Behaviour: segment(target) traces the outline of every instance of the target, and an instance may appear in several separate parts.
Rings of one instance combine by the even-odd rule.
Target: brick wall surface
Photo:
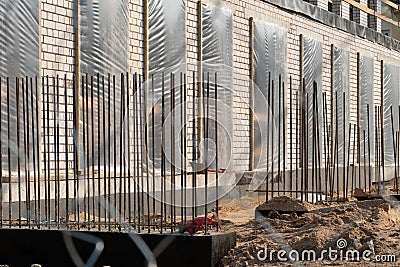
[[[73,119],[73,92],[71,83],[72,75],[74,68],[74,41],[73,18],[73,0],[41,0],[40,21],[41,74],[44,76],[49,76],[49,102],[47,105],[47,78],[44,79],[42,90],[42,108],[40,116],[47,120],[47,114],[49,114],[48,119],[45,123],[49,128],[46,132],[43,128],[44,124],[42,122],[42,133],[41,148],[43,152],[45,143],[47,152],[46,159],[50,159],[50,168],[54,169],[56,161],[56,147],[59,149],[60,155],[59,154],[60,169],[65,169],[66,155],[66,142],[65,138],[61,138],[58,145],[56,146],[56,127],[58,122],[59,132],[60,136],[65,136],[65,118],[64,114],[65,106],[65,85],[67,85],[68,104],[67,108],[68,112],[67,118],[68,122],[68,163],[70,168],[72,168],[73,162],[73,147],[72,143]],[[55,114],[57,98],[57,86],[54,86],[54,80],[51,78],[59,75],[58,88],[58,108],[60,115]],[[65,74],[67,74],[67,79],[63,79]],[[41,160],[45,159],[42,153]]]
[[[266,21],[287,29],[287,83],[292,79],[293,95],[286,89],[286,104],[298,102],[298,89],[300,85],[300,40],[299,35],[321,41],[323,45],[323,82],[322,89],[330,99],[330,90],[331,64],[330,60],[331,44],[350,52],[350,117],[352,124],[357,122],[357,52],[374,59],[375,69],[374,84],[375,104],[380,104],[380,60],[395,59],[399,58],[400,53],[380,45],[320,23],[296,13],[289,12],[259,0],[234,0],[220,1],[204,0],[203,3],[231,10],[233,14],[233,68],[235,73],[233,82],[235,90],[233,98],[234,122],[233,145],[233,162],[235,167],[242,170],[247,170],[249,165],[250,141],[249,78],[250,69],[249,62],[249,17],[256,17],[261,21]],[[54,75],[66,72],[73,73],[74,50],[72,16],[72,1],[42,0],[41,5],[41,48],[42,74]],[[129,0],[129,68],[130,72],[143,72],[144,52],[145,43],[144,36],[144,10],[143,1],[135,0]],[[186,4],[187,68],[189,81],[192,77],[192,72],[197,70],[196,62],[198,55],[198,49],[197,45],[199,36],[198,27],[197,0],[188,0]],[[297,116],[297,108],[287,109],[286,123],[286,133],[298,130],[298,125],[289,121],[291,116],[294,123]],[[362,25],[367,25],[367,15],[355,12],[354,16]],[[287,149],[295,152],[299,150],[298,144],[287,138]],[[299,153],[293,153],[293,158],[289,162],[295,163]],[[53,97],[50,97],[49,110],[53,109]],[[342,15],[347,15],[347,7],[342,7]],[[72,90],[70,86],[68,92],[72,105]],[[188,105],[188,115],[191,116],[192,108]],[[188,90],[188,97],[192,97],[192,90]],[[62,100],[65,91],[61,90],[60,95]],[[191,136],[192,129],[188,129],[188,136]],[[71,133],[72,123],[67,130]],[[72,106],[70,119],[72,120]],[[54,142],[50,136],[50,143]],[[327,102],[330,110],[330,101]],[[189,147],[191,142],[189,138]]]

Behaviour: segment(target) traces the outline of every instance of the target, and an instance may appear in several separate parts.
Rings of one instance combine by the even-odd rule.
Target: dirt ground
[[[283,196],[269,200],[268,208],[274,211],[274,207],[278,210],[282,210],[282,203],[299,208],[302,212],[297,213],[271,211],[267,217],[262,216],[255,218],[255,210],[257,206],[265,207],[265,201],[257,199],[244,198],[239,200],[233,200],[220,206],[221,231],[235,231],[237,235],[237,245],[222,260],[219,266],[400,266],[400,209],[397,202],[387,201],[383,199],[360,201],[352,199],[340,203],[332,202],[327,202],[315,204],[301,202],[298,200]],[[336,260],[331,260],[326,253],[322,260],[310,261],[305,253],[305,258],[301,258],[302,252],[306,250],[315,250],[318,260],[323,250],[329,251],[329,248],[338,251]],[[299,252],[299,261],[279,261],[275,252],[271,258],[271,250],[287,249],[286,260],[289,252],[295,250]],[[350,251],[359,251],[359,260],[358,260],[345,252]],[[266,246],[269,254],[267,258],[263,259]],[[376,257],[384,258],[385,262],[378,261]],[[366,255],[369,260],[364,260],[361,255]],[[393,254],[396,258],[396,262],[388,262],[393,260]],[[294,259],[296,254],[291,254]],[[346,261],[346,255],[350,256]]]

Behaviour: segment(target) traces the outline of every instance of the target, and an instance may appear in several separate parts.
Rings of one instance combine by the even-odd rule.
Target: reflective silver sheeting
[[[374,87],[373,83],[374,71],[373,59],[360,55],[360,116],[360,124],[361,150],[361,162],[364,162],[364,152],[363,154],[364,142],[365,142],[366,151],[368,148],[368,135],[369,137],[370,153],[370,162],[373,163],[374,161],[375,149],[374,118],[374,108],[373,95]],[[368,134],[368,112],[369,114],[369,135]],[[364,141],[363,134],[364,130],[366,138]],[[368,164],[368,157],[365,160]],[[367,104],[369,108],[369,112],[367,109]]]
[[[147,110],[148,120],[151,121],[152,106],[154,109],[154,129],[153,128],[153,122],[149,127],[148,143],[152,145],[152,133],[154,132],[154,149],[149,150],[149,162],[152,163],[154,156],[154,162],[156,169],[161,167],[162,121],[161,103],[163,94],[162,89],[162,80],[164,75],[164,119],[174,114],[174,126],[171,119],[164,126],[164,133],[166,137],[165,146],[166,157],[171,158],[172,154],[172,145],[171,140],[175,140],[175,147],[180,147],[180,137],[181,121],[180,112],[171,113],[171,74],[175,75],[175,103],[178,103],[181,83],[180,78],[180,73],[186,71],[186,52],[185,19],[185,4],[183,0],[150,0],[148,4],[149,42],[149,79],[146,84],[147,92]],[[174,162],[180,167],[180,151],[176,150]],[[166,163],[167,169],[170,169],[170,164]],[[171,131],[173,127],[176,131]],[[154,96],[152,91],[154,89]]]
[[[39,58],[39,10],[38,5],[39,1],[35,0],[18,1],[0,0],[0,63],[2,119],[2,130],[1,134],[3,159],[7,159],[7,150],[9,145],[11,149],[11,165],[13,170],[16,170],[17,160],[17,134],[16,126],[17,122],[16,113],[16,82],[15,77],[34,77],[40,75]],[[6,93],[7,95],[6,80],[6,76],[10,77],[10,133],[10,140],[8,140],[7,119],[7,104]],[[26,94],[26,89],[20,88],[20,119],[22,116],[22,94]],[[20,151],[22,166],[25,152],[22,144]],[[30,150],[30,159],[32,159],[33,144],[31,139],[29,144]],[[28,92],[29,106],[31,105],[31,91],[29,82]],[[3,160],[3,168],[8,170],[8,164],[7,160]],[[21,130],[20,140],[23,140],[23,130]],[[33,115],[36,121],[36,114],[30,114],[30,121]],[[19,128],[23,129],[22,119]],[[34,105],[36,108],[36,97],[34,97]],[[30,133],[33,130],[29,128]]]
[[[127,0],[80,0],[81,18],[80,22],[81,34],[81,73],[94,75],[98,72],[108,74],[106,73],[117,74],[128,72],[128,4]]]
[[[335,47],[334,51],[334,106],[333,110],[337,113],[337,121],[334,122],[335,126],[337,122],[338,129],[337,133],[338,137],[338,164],[342,166],[343,164],[347,164],[347,151],[349,147],[349,118],[350,114],[349,97],[350,96],[349,89],[349,52]]]
[[[115,115],[117,122],[114,130],[114,125],[112,121],[108,122],[111,128],[111,135],[107,140],[113,140],[114,134],[119,139],[123,126],[120,125],[121,101],[121,92],[120,75],[129,71],[128,66],[128,0],[82,0],[80,3],[80,31],[81,36],[80,59],[81,75],[89,74],[89,81],[83,80],[88,83],[89,97],[88,108],[83,107],[83,114],[91,113],[91,91],[92,85],[90,79],[90,75],[96,76],[99,73],[107,76],[108,72],[112,75],[116,75],[116,90],[115,97],[116,107],[114,111],[113,107],[114,95],[111,92],[111,118]],[[93,81],[94,109],[94,119],[103,113],[103,109],[98,107],[98,101],[102,102],[102,97],[103,89],[100,85],[95,76]],[[94,120],[93,130],[90,123],[87,131],[95,133],[95,142],[97,142],[97,120]],[[111,142],[111,148],[117,150],[124,149],[118,141],[114,148],[114,142]],[[95,155],[100,152],[94,146]],[[108,87],[107,77],[105,79],[105,87]],[[83,117],[81,114],[80,119],[81,126],[83,122]],[[83,127],[80,127],[80,134],[83,135]],[[106,106],[110,105],[107,98]],[[120,162],[119,155],[116,163]],[[88,164],[93,159],[89,159],[87,163]],[[111,89],[113,87],[111,77]],[[83,162],[83,154],[80,157]],[[83,148],[79,150],[83,153]],[[97,156],[93,160],[97,161]],[[111,162],[115,162],[112,157]],[[87,141],[90,145],[91,140]],[[81,88],[81,97],[83,92]]]
[[[383,113],[384,119],[384,128],[383,132],[384,140],[384,146],[385,166],[394,166],[394,141],[397,142],[393,138],[393,130],[394,132],[394,138],[396,138],[396,133],[399,129],[399,88],[399,68],[393,65],[385,63],[384,66],[384,90],[383,94],[384,102]],[[391,117],[393,113],[393,129],[392,126],[392,121]]]
[[[306,92],[304,92],[308,94],[308,103],[306,98],[303,103],[308,108],[308,131],[307,136],[310,141],[308,143],[308,163],[310,167],[313,161],[312,152],[312,142],[314,133],[313,126],[313,86],[314,80],[317,84],[317,96],[316,96],[318,107],[318,121],[321,128],[322,122],[322,44],[318,41],[308,38],[304,38],[304,44],[303,67],[305,87]],[[322,140],[321,135],[320,137],[320,143]]]
[[[235,168],[232,165],[233,124],[232,95],[233,86],[232,57],[232,12],[228,10],[218,8],[206,5],[202,5],[202,59],[203,73],[218,74],[218,120],[219,124],[218,133],[218,160],[220,168]],[[215,109],[213,101],[211,101],[209,115],[212,119],[215,113]],[[209,158],[214,152],[210,148],[207,154]],[[214,86],[210,91],[210,95],[214,96]],[[210,129],[210,136],[213,136],[213,129]]]
[[[286,82],[286,39],[287,31],[271,24],[260,22],[254,22],[254,82],[255,86],[254,91],[254,111],[255,115],[254,124],[254,167],[257,169],[264,169],[268,167],[266,163],[272,164],[272,148],[276,157],[278,146],[278,132],[276,128],[280,122],[281,128],[285,125],[283,121],[283,114],[281,114],[281,120],[279,121],[279,113],[276,111],[279,104],[278,83],[280,74],[282,82]],[[275,111],[274,113],[275,127],[271,127],[274,123],[272,122],[268,126],[268,112],[271,120],[272,116],[270,107],[268,107],[268,92],[269,74],[275,85],[274,100]],[[274,135],[273,147],[267,145],[266,138],[272,130],[275,130]],[[281,146],[281,159],[284,155],[283,146]],[[271,159],[267,159],[267,155],[271,155]],[[267,153],[268,148],[271,153]],[[285,141],[285,138],[280,139]]]

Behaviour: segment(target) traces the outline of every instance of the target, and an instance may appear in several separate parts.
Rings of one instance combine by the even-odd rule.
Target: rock
[[[279,219],[280,217],[279,213],[275,210],[272,210],[270,213],[269,211],[268,218],[273,219]]]
[[[353,245],[356,250],[359,250],[362,246],[361,242],[357,239],[353,239],[352,242],[353,240]]]
[[[381,209],[385,211],[385,212],[389,212],[390,211],[390,207],[389,203],[385,202],[379,205],[380,210]]]
[[[335,218],[334,223],[338,225],[343,225],[344,223],[344,221],[342,219],[338,217],[339,218]]]
[[[302,202],[299,200],[285,196],[278,196],[280,197],[275,197],[265,203],[262,204],[257,207],[256,210],[262,210],[277,211],[281,213],[303,212],[301,213],[309,212],[313,208],[312,204],[306,203],[307,202]]]

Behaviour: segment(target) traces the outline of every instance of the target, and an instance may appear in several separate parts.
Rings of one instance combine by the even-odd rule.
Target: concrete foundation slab
[[[6,264],[10,266],[30,266],[35,263],[44,266],[85,266],[109,266],[150,266],[147,259],[154,255],[157,266],[215,266],[228,251],[236,245],[236,233],[218,233],[206,235],[158,234],[136,234],[104,232],[40,230],[16,229],[0,229],[0,239],[2,244],[0,251],[0,264]]]

